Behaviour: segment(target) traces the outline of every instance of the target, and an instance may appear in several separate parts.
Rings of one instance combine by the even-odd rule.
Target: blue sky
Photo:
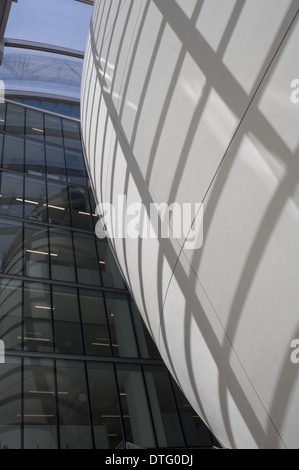
[[[21,39],[51,44],[84,51],[92,10],[91,6],[72,0],[18,0],[18,3],[12,3],[12,7],[5,35],[8,38]]]

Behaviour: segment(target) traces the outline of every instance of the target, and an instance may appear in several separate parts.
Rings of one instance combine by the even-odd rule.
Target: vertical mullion
[[[88,404],[89,416],[91,432],[92,440],[92,445],[93,449],[96,449],[93,421],[91,403],[91,399],[89,383],[88,376],[87,363],[88,362],[84,361],[84,367],[86,383],[86,387],[88,399]]]
[[[55,393],[56,413],[56,421],[57,441],[57,445],[59,450],[61,449],[61,445],[60,428],[60,424],[59,407],[58,388],[57,369],[56,359],[55,361],[54,359],[54,379]]]

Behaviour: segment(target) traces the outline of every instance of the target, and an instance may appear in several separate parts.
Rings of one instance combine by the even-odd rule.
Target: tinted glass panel
[[[66,226],[70,225],[70,215],[68,197],[68,190],[66,185],[61,184],[52,182],[47,182],[48,194],[48,221],[53,224]]]
[[[80,303],[83,327],[85,350],[86,354],[101,356],[111,356],[110,338],[107,326],[107,318],[102,294],[98,292],[82,289],[80,289]]]
[[[43,114],[41,113],[27,110],[26,113],[26,135],[29,137],[35,137],[33,138],[39,140],[43,141],[44,139],[44,131]]]
[[[65,156],[66,154],[66,161],[68,180],[69,183],[84,185],[86,185],[85,171],[85,167],[83,154],[78,152],[72,151],[66,151]]]
[[[55,382],[54,377],[54,368],[53,361],[36,359],[25,359],[24,364],[24,449],[56,449],[58,445],[57,439],[56,416]]]
[[[59,180],[64,181],[66,180],[65,171],[65,163],[64,152],[62,148],[47,145],[46,148],[47,171],[47,177]]]
[[[52,309],[50,291],[50,287],[47,285],[36,283],[30,283],[26,282],[24,285],[24,349],[26,350],[44,352],[49,352],[53,351],[52,314]]]
[[[116,449],[123,441],[119,405],[116,385],[114,372],[112,365],[101,365],[88,363],[88,374],[92,414],[93,420],[95,443],[97,449]]]
[[[4,141],[3,165],[3,167],[11,170],[23,172],[24,170],[24,143],[23,139],[20,139],[12,136],[6,135]]]
[[[63,124],[64,140],[65,146],[70,147],[77,150],[81,150],[81,141],[78,123],[74,122],[68,121],[63,120]],[[71,106],[69,112],[71,113]]]
[[[120,271],[117,265],[113,254],[111,249],[106,241],[102,241],[97,238],[97,244],[99,260],[103,285],[106,286],[125,289],[125,285],[120,273]]]
[[[6,349],[20,349],[22,342],[22,307],[23,303],[22,288],[22,283],[18,281],[7,279],[2,279],[0,282],[0,323],[1,339],[4,341]]]
[[[57,229],[50,229],[50,252],[53,254],[50,256],[51,264],[51,275],[52,279],[57,280],[62,280],[72,282],[76,282],[73,250],[71,233],[68,231],[64,231]]]
[[[0,381],[1,385],[0,390],[0,432],[1,440],[0,449],[21,449],[21,389],[22,385],[21,374],[21,362],[19,359],[7,358],[5,364],[1,364],[0,371]]]
[[[23,177],[18,175],[2,172],[1,185],[0,209],[0,213],[4,215],[8,215],[12,216],[23,217]]]
[[[24,135],[25,113],[25,109],[21,107],[17,106],[9,105],[7,106],[6,125],[6,132],[19,135],[19,136]]]
[[[33,178],[25,177],[25,189],[24,210],[24,214],[25,218],[29,218],[40,222],[47,221],[47,213],[46,184],[44,180]]]
[[[81,229],[93,231],[93,226],[91,210],[90,209],[88,193],[85,189],[73,186],[70,186],[69,190],[71,207],[72,226],[76,228],[81,228]]]
[[[77,289],[64,287],[54,286],[53,289],[53,303],[54,321],[55,343],[55,351],[60,353],[73,354],[82,354],[82,347],[80,323]]]
[[[59,411],[61,446],[62,449],[92,449],[92,442],[89,416],[87,388],[84,364],[70,361],[57,361],[57,377],[58,389]]]
[[[19,274],[23,274],[23,251],[22,247],[23,243],[22,236],[22,224],[18,222],[11,221],[3,219],[0,219],[0,237],[1,241],[0,248],[0,273]]]
[[[94,236],[85,234],[74,233],[74,241],[76,260],[78,282],[83,284],[100,285],[101,283],[100,278],[99,267],[99,263],[97,259],[96,248]]]
[[[6,111],[6,107],[4,103],[0,103],[0,131],[4,130],[5,116]]]
[[[45,122],[46,140],[47,142],[52,144],[63,145],[61,119],[46,115],[45,116]]]
[[[25,148],[25,172],[36,175],[41,176],[45,175],[45,159],[44,144],[31,141],[27,140]]]
[[[49,257],[57,257],[57,253],[49,253],[48,233],[47,229],[41,226],[26,224],[25,230],[24,241],[24,246],[25,254],[24,252],[25,262],[25,275],[38,278],[49,278]]]

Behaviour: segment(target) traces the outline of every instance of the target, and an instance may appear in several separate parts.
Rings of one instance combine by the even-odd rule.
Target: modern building
[[[106,231],[127,284],[167,366],[193,406],[225,448],[298,448],[299,378],[298,369],[299,255],[299,140],[298,55],[299,25],[298,0],[143,0],[96,0],[94,8],[84,62],[81,109],[83,140],[92,184],[106,222]],[[143,204],[146,222],[151,223],[151,208],[161,204],[169,208],[174,204],[194,208],[185,230],[178,235],[173,219],[160,212],[161,224],[169,228],[169,238],[132,235],[132,204]],[[120,195],[126,198],[121,228],[126,227],[126,238],[118,236],[119,224],[104,207],[116,207]]]
[[[0,104],[0,339],[5,343],[5,363],[0,363],[0,449],[110,449],[134,447],[149,448],[211,448],[218,443],[188,401],[165,365],[145,325],[126,285],[107,239],[100,239],[94,234],[97,221],[96,204],[91,186],[92,169],[86,167],[81,145],[80,112],[80,86],[84,51],[69,46],[78,39],[80,24],[86,33],[92,9],[90,1],[59,0],[61,14],[66,11],[73,25],[69,35],[61,36],[65,17],[60,24],[57,18],[57,0],[49,2],[41,9],[39,0],[20,0],[12,7],[5,34],[2,22],[3,56],[0,74],[5,86],[5,97]],[[11,2],[5,2],[5,23]],[[35,21],[27,23],[26,14]],[[37,40],[43,31],[43,42]]]

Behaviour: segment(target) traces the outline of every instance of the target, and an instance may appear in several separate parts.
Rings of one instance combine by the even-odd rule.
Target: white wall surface
[[[126,195],[128,202],[159,203],[204,203],[204,242],[200,249],[186,249],[185,239],[123,239],[111,236],[111,243],[128,285],[166,363],[194,407],[223,445],[230,448],[299,448],[299,366],[290,361],[290,342],[299,336],[299,150],[299,104],[291,102],[291,82],[299,77],[298,64],[299,25],[297,0],[162,0],[96,0],[87,47],[82,86],[82,121],[83,139],[91,177],[99,202],[117,203],[117,195]]]

